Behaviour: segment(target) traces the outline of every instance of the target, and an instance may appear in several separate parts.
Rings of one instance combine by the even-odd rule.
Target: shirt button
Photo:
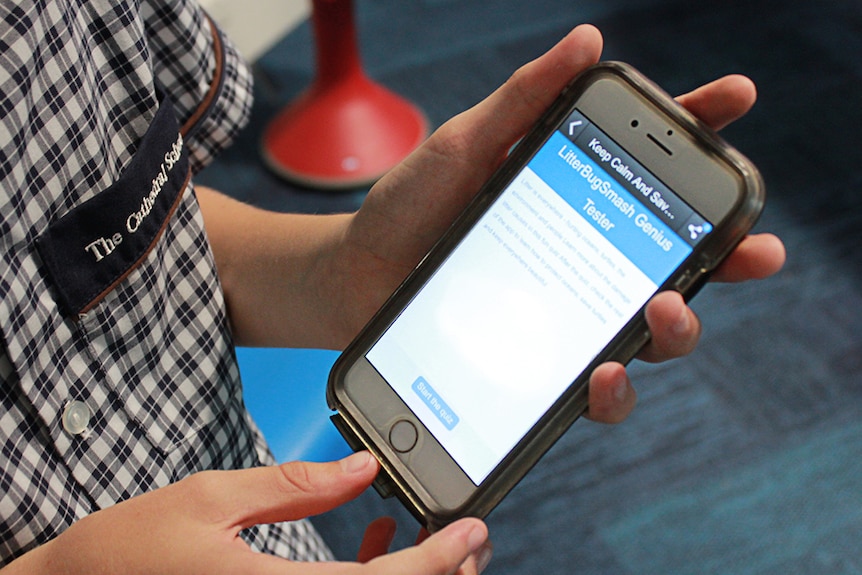
[[[75,400],[68,403],[64,410],[62,417],[62,422],[64,430],[72,435],[80,435],[86,430],[89,424],[91,416],[91,412],[88,406],[84,402]]]

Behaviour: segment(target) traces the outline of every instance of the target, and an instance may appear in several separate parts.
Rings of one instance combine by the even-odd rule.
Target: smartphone
[[[593,368],[608,360],[626,363],[650,340],[643,309],[652,296],[662,290],[676,290],[690,299],[754,224],[765,202],[762,180],[752,164],[631,66],[611,61],[591,67],[572,82],[510,154],[473,201],[334,364],[326,391],[335,424],[354,449],[368,449],[381,461],[381,475],[375,483],[382,495],[394,494],[431,531],[461,517],[487,515],[587,408],[587,384]]]

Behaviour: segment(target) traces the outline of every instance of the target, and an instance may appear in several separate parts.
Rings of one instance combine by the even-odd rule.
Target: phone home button
[[[417,443],[418,435],[417,429],[413,423],[405,419],[401,419],[394,423],[390,429],[389,436],[389,442],[393,449],[400,453],[406,453],[413,449]]]

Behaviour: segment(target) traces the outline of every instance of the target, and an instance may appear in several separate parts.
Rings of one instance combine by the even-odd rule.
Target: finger
[[[708,125],[717,130],[722,128],[739,118],[749,111],[754,104],[757,96],[755,85],[749,78],[739,75],[729,75],[702,86],[687,94],[678,97],[677,101]]]
[[[322,513],[353,499],[369,486],[378,472],[378,463],[368,452],[359,452],[340,461],[325,463],[292,462],[278,466],[266,467],[220,473],[217,477],[211,476],[219,484],[212,486],[212,490],[220,492],[221,498],[211,502],[227,520],[233,522],[240,530],[258,524],[295,520]]]
[[[762,279],[777,273],[785,263],[786,257],[785,247],[779,238],[771,234],[758,234],[747,236],[717,269],[711,279],[715,281],[735,282],[753,279]]]
[[[478,575],[482,573],[489,564],[493,554],[493,546],[490,541],[486,541],[478,550],[470,554],[466,561],[457,570],[456,575]]]
[[[645,361],[658,362],[687,355],[693,351],[697,344],[701,333],[701,323],[696,315],[685,303],[680,293],[673,291],[665,291],[654,296],[645,309],[645,317],[651,333],[651,340],[637,357]]]
[[[462,181],[445,183],[449,185],[465,186],[474,192],[489,176],[514,143],[530,128],[570,81],[587,67],[597,62],[602,50],[602,37],[595,27],[584,25],[576,28],[546,53],[521,67],[500,87],[477,105],[451,119],[438,129],[407,161],[404,169],[410,171],[412,166],[420,165],[427,169],[430,164],[439,164],[441,170],[432,170],[434,178],[440,172],[453,174]],[[450,170],[453,162],[470,168],[461,170]],[[426,170],[414,170],[413,177],[422,177]]]
[[[472,125],[479,130],[477,137],[492,144],[482,150],[494,159],[504,155],[515,141],[521,137],[539,118],[569,82],[588,67],[598,62],[603,46],[603,41],[600,33],[594,26],[585,25],[577,27],[547,52],[538,58],[521,67],[499,88],[479,104],[469,111]]]
[[[488,536],[487,527],[480,519],[466,518],[451,524],[427,538],[422,544],[392,554],[377,558],[368,565],[374,565],[374,573],[385,575],[400,575],[405,572],[405,566],[409,566],[411,575],[450,575],[455,573],[472,554],[483,551],[483,561],[487,563],[485,548]]]
[[[482,572],[489,561],[490,561],[492,548],[490,541],[486,541],[478,550],[470,555],[464,563],[462,563],[457,572],[457,575],[474,575]],[[430,537],[430,533],[423,527],[418,533],[414,543],[417,546]]]
[[[478,550],[472,553],[457,571],[457,575],[475,575],[482,572],[490,561],[493,551],[493,546],[490,541],[486,541]],[[430,533],[423,527],[419,532],[415,541],[415,545],[418,545],[430,537]]]
[[[361,563],[365,563],[377,557],[388,553],[396,532],[396,523],[394,519],[390,517],[381,517],[372,522],[366,529],[364,535],[357,557],[357,561]]]
[[[395,231],[412,230],[412,234],[398,245],[396,249],[376,256],[386,261],[411,262],[411,266],[448,227],[498,166],[511,147],[538,119],[569,81],[598,60],[602,47],[601,35],[593,26],[579,26],[545,54],[517,70],[506,83],[480,103],[445,123],[406,159],[383,177],[375,186],[369,202],[363,203],[362,218],[377,218],[372,229],[379,231],[366,234],[362,242],[370,246],[378,245],[378,238],[388,238]],[[390,203],[383,200],[397,194],[399,209],[397,221],[387,211]],[[439,195],[429,194],[425,190],[438,190],[446,196],[446,202],[439,201]],[[417,193],[404,193],[414,189]]]
[[[594,421],[605,423],[618,423],[624,420],[634,408],[637,400],[637,396],[623,365],[615,362],[611,362],[600,365],[591,376],[589,384],[589,406],[585,416]]]

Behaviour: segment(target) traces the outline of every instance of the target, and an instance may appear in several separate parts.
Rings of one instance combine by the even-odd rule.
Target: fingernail
[[[625,401],[629,393],[630,383],[625,371],[621,371],[614,382],[613,394],[616,401],[621,403]]]
[[[486,541],[474,555],[475,557],[477,572],[482,573],[490,563],[493,555],[493,545],[489,542]]]
[[[687,308],[683,307],[680,314],[672,326],[672,330],[675,335],[685,335],[689,332],[690,324],[689,314]]]
[[[471,553],[476,552],[487,540],[487,531],[482,525],[476,525],[470,531],[467,538],[467,543]]]
[[[346,473],[356,473],[365,469],[371,462],[373,458],[369,452],[365,451],[361,451],[353,454],[341,460],[340,463],[342,470]]]

